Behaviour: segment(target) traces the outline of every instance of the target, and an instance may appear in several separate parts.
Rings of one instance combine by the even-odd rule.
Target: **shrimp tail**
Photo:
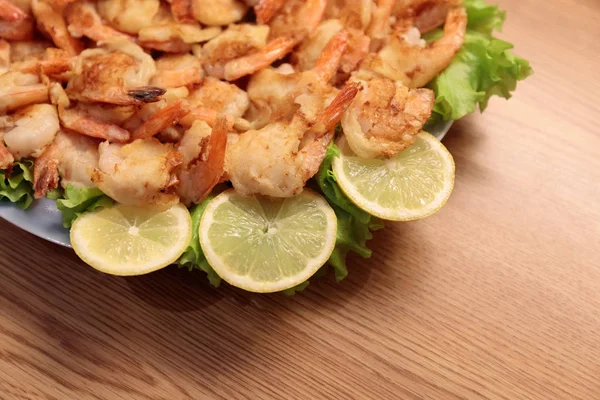
[[[54,189],[58,186],[59,178],[58,165],[59,167],[59,161],[52,156],[52,151],[49,147],[42,155],[35,160],[34,165],[34,198],[39,199],[45,197],[48,192]]]
[[[322,112],[316,125],[318,131],[327,132],[333,129],[340,120],[360,90],[362,90],[362,85],[357,81],[347,83],[326,109]]]
[[[31,84],[33,85],[24,86],[10,87],[2,90],[0,94],[0,113],[17,109],[28,105],[47,102],[49,97],[48,86],[44,84]]]
[[[133,131],[132,136],[133,139],[145,139],[153,136],[164,130],[168,127],[178,123],[181,118],[188,114],[189,110],[182,101],[178,101],[165,107],[152,115],[137,128]]]
[[[187,169],[181,173],[191,181],[191,185],[183,185],[178,188],[182,199],[186,204],[199,203],[205,199],[219,182],[223,174],[225,158],[225,152],[227,144],[228,127],[229,123],[225,117],[222,116],[217,119],[207,143],[204,145],[197,158],[191,162]]]
[[[383,39],[387,33],[386,30],[389,25],[388,21],[389,21],[393,8],[397,0],[377,0],[377,6],[374,12],[372,20],[366,32],[369,37],[373,39],[372,44],[376,47],[377,43]],[[377,50],[374,47],[372,50]]]
[[[210,126],[214,128],[221,117],[218,112],[212,109],[200,106],[191,109],[187,115],[182,119],[181,124],[187,127],[191,127],[193,121],[198,120],[206,122]],[[244,125],[244,121],[239,118],[235,120],[230,115],[226,115],[222,118],[225,118],[227,123],[227,128],[231,130],[234,126],[234,124],[239,122],[240,125]]]
[[[305,181],[309,179],[316,174],[326,154],[327,149],[333,138],[334,134],[334,128],[354,99],[362,87],[359,82],[351,82],[344,87],[332,102],[321,114],[319,120],[312,130],[305,135],[302,141],[299,155],[303,157],[303,162],[301,168],[301,172]]]
[[[59,107],[59,113],[62,126],[68,129],[90,137],[108,140],[112,142],[125,143],[130,140],[130,135],[128,131],[116,125],[99,120],[90,116],[80,116],[77,111],[70,109],[60,109],[63,107]]]
[[[342,56],[343,56],[348,46],[349,33],[345,30],[341,30],[330,39],[317,60],[315,68],[313,69],[319,76],[323,82],[328,82],[335,74],[340,64]]]
[[[270,42],[258,52],[250,55],[232,60],[226,63],[224,67],[223,78],[229,81],[232,81],[253,73],[269,66],[275,61],[284,57],[291,51],[297,43],[295,39],[288,37],[279,37]]]
[[[260,24],[267,24],[283,6],[286,0],[259,0],[257,5],[254,8],[257,20]]]

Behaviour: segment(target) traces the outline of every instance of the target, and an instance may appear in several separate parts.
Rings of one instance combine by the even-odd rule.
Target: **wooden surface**
[[[250,295],[230,288],[212,289],[202,276],[173,268],[144,277],[125,279],[103,275],[82,264],[72,253],[0,222],[0,399],[202,399],[221,398],[318,399],[600,399],[600,93],[600,2],[596,0],[503,0],[510,17],[502,37],[516,44],[517,52],[530,59],[537,74],[521,86],[512,101],[493,100],[485,115],[474,115],[456,124],[445,142],[455,157],[457,168],[456,190],[447,206],[436,216],[419,222],[389,225],[370,242],[375,254],[371,260],[351,259],[349,279],[338,285],[330,278],[318,280],[304,293],[295,297]]]

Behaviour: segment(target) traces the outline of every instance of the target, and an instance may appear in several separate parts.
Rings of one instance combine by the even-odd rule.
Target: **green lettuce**
[[[335,270],[336,280],[340,281],[346,277],[348,273],[346,262],[346,258],[350,250],[365,258],[370,258],[372,251],[366,246],[366,242],[372,238],[371,231],[383,228],[383,222],[357,207],[342,191],[337,183],[336,178],[331,167],[334,158],[339,155],[339,149],[332,143],[329,147],[325,158],[316,176],[316,180],[323,193],[335,212],[338,220],[338,228],[335,248],[327,263]]]
[[[186,267],[191,271],[196,269],[206,272],[209,282],[215,287],[219,287],[221,281],[220,277],[209,264],[201,248],[199,240],[199,228],[200,220],[205,209],[208,204],[215,196],[214,194],[208,197],[201,203],[189,210],[192,218],[192,238],[189,245],[178,261],[178,264],[182,267]]]
[[[29,160],[22,160],[14,163],[11,169],[7,170],[0,170],[0,200],[6,199],[14,203],[21,209],[26,209],[33,203],[33,161]]]
[[[56,203],[58,209],[62,212],[63,224],[64,228],[70,228],[75,220],[84,212],[91,211],[101,207],[109,207],[113,205],[113,200],[97,188],[77,188],[69,184],[61,195],[57,192],[51,192],[49,198],[57,198]]]
[[[467,11],[468,17],[468,25],[463,46],[449,66],[428,85],[435,91],[436,97],[434,113],[439,115],[444,120],[457,120],[470,113],[474,112],[478,106],[481,111],[485,110],[491,97],[495,95],[508,99],[516,88],[518,82],[530,76],[533,72],[529,62],[509,51],[514,47],[511,43],[492,37],[493,30],[501,30],[506,14],[496,6],[488,4],[483,0],[465,0],[463,4]],[[433,40],[441,34],[440,30],[427,35],[427,40]]]

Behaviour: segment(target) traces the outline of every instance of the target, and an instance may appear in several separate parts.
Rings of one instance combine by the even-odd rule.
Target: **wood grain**
[[[536,73],[509,102],[494,100],[484,115],[473,115],[455,124],[445,143],[457,159],[457,187],[448,205],[437,216],[418,222],[390,225],[371,242],[375,254],[371,260],[352,259],[349,279],[338,285],[329,277],[313,283],[305,293],[293,297],[252,295],[228,288],[212,290],[201,275],[171,268],[148,276],[126,279],[102,275],[85,266],[71,253],[0,222],[0,399],[466,399],[600,399],[600,105],[600,3],[596,0],[505,0],[500,2],[510,15],[502,37],[516,44],[517,51],[531,60]]]

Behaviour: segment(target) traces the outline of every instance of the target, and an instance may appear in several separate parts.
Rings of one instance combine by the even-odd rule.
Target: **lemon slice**
[[[373,215],[386,220],[405,221],[414,220],[426,217],[438,211],[446,202],[450,196],[454,186],[455,166],[452,156],[439,140],[428,133],[420,132],[414,145],[388,159],[362,159],[353,154],[343,137],[337,142],[341,155],[333,160],[333,171],[342,190],[356,205]]]
[[[127,276],[145,274],[162,268],[175,262],[188,246],[192,235],[192,221],[188,211],[183,205],[179,204],[162,211],[119,205],[84,214],[75,221],[71,229],[70,236],[72,247],[80,258],[95,269],[109,274]]]
[[[203,214],[199,228],[200,242],[207,260],[220,277],[232,285],[253,292],[276,292],[291,288],[307,280],[328,260],[335,246],[337,227],[337,220],[334,211],[320,195],[307,190],[292,198],[279,199],[262,196],[243,197],[231,189],[222,193],[209,203]]]

